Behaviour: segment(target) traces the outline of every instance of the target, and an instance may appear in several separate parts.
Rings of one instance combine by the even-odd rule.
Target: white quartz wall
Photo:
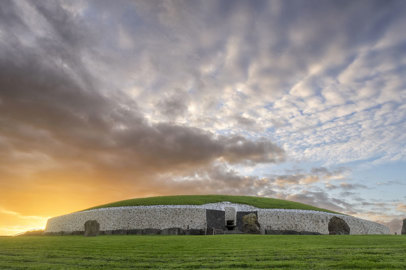
[[[262,234],[266,229],[277,230],[287,230],[317,232],[323,234],[328,234],[328,222],[334,215],[346,221],[350,228],[350,234],[389,234],[389,229],[385,226],[377,223],[348,216],[323,212],[306,210],[268,209],[261,209],[247,205],[224,202],[202,205],[183,205],[118,207],[97,209],[79,212],[74,213],[49,219],[46,228],[45,232],[62,232],[84,231],[84,223],[88,220],[96,220],[100,223],[100,231],[115,230],[148,229],[146,228],[161,229],[177,227],[184,229],[206,229],[206,209],[225,210],[225,208],[232,207],[237,211],[257,211],[258,215],[258,221],[261,226]],[[227,218],[231,218],[233,211],[227,211]]]
[[[231,220],[235,221],[236,219],[236,209],[233,207],[225,207],[224,212],[225,210],[225,221],[230,220]]]
[[[202,208],[142,208],[120,207],[118,208],[107,208],[84,211],[52,218],[48,220],[45,232],[62,232],[84,231],[84,223],[88,220],[97,220],[100,225],[100,231],[113,230],[146,229],[146,228],[161,229],[176,227],[184,229],[206,229],[206,210]]]
[[[390,232],[386,226],[373,222],[349,216],[335,214],[315,211],[297,210],[261,209],[263,210],[258,210],[258,221],[261,226],[261,230],[269,229],[274,230],[288,230],[313,232],[317,232],[323,234],[329,234],[328,227],[329,220],[334,216],[336,216],[344,220],[350,226],[350,234],[389,234]]]

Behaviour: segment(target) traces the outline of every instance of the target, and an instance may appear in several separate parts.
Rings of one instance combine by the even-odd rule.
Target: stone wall
[[[261,209],[263,210],[258,210],[258,220],[261,225],[261,232],[265,234],[265,230],[269,230],[305,232],[310,232],[324,234],[329,234],[328,227],[329,220],[334,216],[336,216],[344,220],[350,226],[350,234],[389,234],[390,232],[386,226],[373,222],[349,216],[335,214],[315,211],[295,210]]]
[[[224,208],[225,214],[225,218],[226,222],[227,220],[231,220],[235,222],[236,218],[236,208],[234,207],[226,207]]]
[[[194,230],[205,231],[208,227],[218,229],[224,221],[226,217],[224,211],[226,207],[235,207],[237,214],[237,226],[242,216],[242,212],[256,212],[260,226],[261,234],[267,231],[281,232],[285,231],[290,232],[295,232],[329,234],[328,227],[329,221],[334,215],[344,220],[350,226],[350,234],[389,234],[389,229],[385,226],[377,223],[348,216],[315,211],[303,210],[267,209],[261,209],[250,206],[234,204],[225,202],[219,203],[195,206],[191,205],[185,206],[145,206],[108,208],[89,210],[70,214],[49,219],[46,228],[45,233],[58,233],[63,232],[68,233],[83,232],[85,222],[89,220],[96,220],[100,225],[100,231],[127,231],[143,229],[161,230],[171,228],[179,228],[183,230]],[[205,211],[207,210],[218,210],[216,211]]]
[[[45,233],[84,231],[84,223],[88,220],[97,220],[100,225],[100,231],[124,230],[139,229],[164,229],[168,228],[195,229],[206,229],[206,210],[201,208],[143,208],[122,207],[118,208],[109,208],[90,210],[52,218],[48,220]]]

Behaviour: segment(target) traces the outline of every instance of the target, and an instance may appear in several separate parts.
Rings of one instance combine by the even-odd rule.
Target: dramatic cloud
[[[299,171],[291,174],[277,175],[269,175],[264,177],[250,176],[243,175],[231,167],[221,164],[213,164],[212,166],[199,168],[190,172],[163,174],[154,180],[160,182],[165,182],[161,188],[165,193],[170,194],[174,192],[197,194],[231,194],[278,197],[319,206],[338,211],[350,211],[337,205],[336,203],[345,203],[341,201],[335,201],[317,188],[318,192],[311,191],[318,182],[328,182],[333,173],[325,168],[314,168],[309,172]],[[342,182],[342,186],[349,185]]]
[[[224,193],[269,196],[295,200],[348,213],[368,213],[369,217],[388,222],[404,212],[404,195],[395,187],[404,185],[406,126],[406,68],[405,1],[302,1],[288,0],[260,1],[51,1],[5,1],[0,2],[0,199],[1,215],[8,219],[26,216],[43,217],[81,209],[96,204],[130,197],[182,193]],[[390,208],[389,215],[383,218],[373,214]],[[364,172],[369,168],[376,169],[390,175]],[[378,194],[386,194],[378,202],[371,202]]]
[[[250,139],[240,135],[220,135],[195,127],[172,123],[150,123],[139,110],[136,102],[121,92],[104,92],[98,90],[99,81],[91,73],[84,59],[87,53],[95,57],[95,52],[85,50],[92,40],[87,39],[86,30],[78,26],[78,22],[59,6],[45,4],[37,6],[24,2],[11,2],[1,4],[1,17],[3,22],[0,61],[0,86],[1,90],[0,119],[0,171],[2,191],[0,204],[10,208],[12,204],[10,198],[20,191],[20,198],[28,191],[35,192],[43,185],[67,186],[64,179],[69,175],[69,183],[81,182],[84,187],[97,183],[108,187],[117,183],[136,186],[145,184],[145,189],[151,192],[159,187],[160,183],[147,184],[157,173],[198,168],[216,161],[249,165],[278,162],[284,160],[284,151],[265,138]],[[169,114],[180,106],[163,101]],[[40,25],[27,24],[29,19],[22,16],[28,12]],[[48,33],[37,33],[32,30],[44,30]]]
[[[85,41],[81,42],[74,23],[70,24],[69,19],[60,24],[57,18],[67,16],[60,8],[40,6],[35,8],[36,13],[40,13],[49,26],[57,32],[54,37],[35,37],[36,47],[27,47],[12,39],[2,46],[0,79],[2,104],[0,108],[3,138],[10,151],[39,152],[51,158],[64,160],[73,159],[76,163],[75,156],[80,156],[82,161],[90,161],[106,166],[133,166],[134,170],[141,169],[162,170],[201,163],[205,164],[219,158],[231,163],[254,162],[275,162],[283,160],[284,154],[282,149],[263,138],[252,140],[236,135],[216,135],[198,128],[168,123],[160,123],[150,124],[138,109],[135,101],[120,93],[101,93],[97,91],[95,80],[89,73],[83,62],[79,49],[86,45]],[[16,27],[28,35],[30,29],[16,18],[13,27],[3,34],[10,36]],[[174,110],[180,106],[166,103],[166,110]]]

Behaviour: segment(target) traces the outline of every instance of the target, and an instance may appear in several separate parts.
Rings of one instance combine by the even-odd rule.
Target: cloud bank
[[[128,197],[182,193],[221,193],[272,196],[309,203],[334,210],[369,215],[388,207],[395,210],[379,220],[389,222],[403,211],[401,198],[397,197],[394,202],[380,201],[368,206],[363,192],[375,189],[369,183],[353,182],[348,164],[359,162],[366,166],[405,161],[406,82],[405,77],[406,36],[401,33],[406,21],[403,15],[406,9],[404,1],[282,1],[117,1],[50,1],[34,2],[21,0],[0,2],[0,207],[24,215],[47,216],[80,209],[95,204]],[[276,173],[276,166],[283,163],[293,167],[299,162],[311,163],[307,169],[292,170]],[[50,201],[56,202],[60,210],[47,208]],[[21,200],[37,202],[27,208]]]

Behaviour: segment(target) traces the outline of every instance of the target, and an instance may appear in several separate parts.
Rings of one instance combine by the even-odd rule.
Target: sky
[[[0,4],[0,235],[13,235],[27,230],[44,228],[47,219],[104,203],[138,197],[184,194],[222,194],[272,197],[305,203],[388,225],[393,233],[400,231],[402,218],[406,218],[406,33],[406,0],[294,0],[244,1],[233,0],[137,1],[44,1],[2,0]]]

